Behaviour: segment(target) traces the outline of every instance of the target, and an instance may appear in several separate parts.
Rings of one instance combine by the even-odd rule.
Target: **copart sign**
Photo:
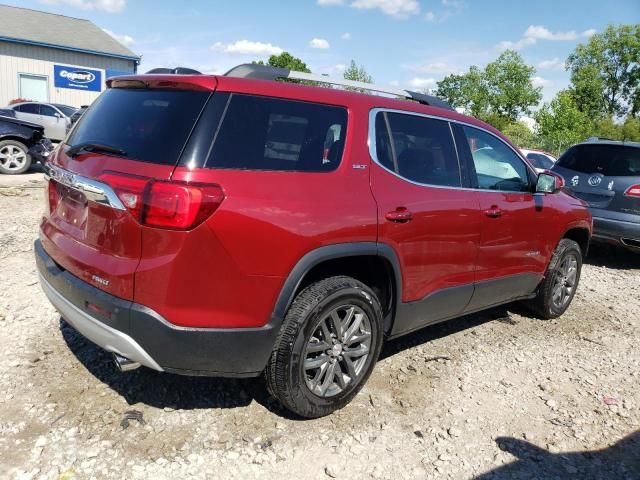
[[[57,88],[65,88],[78,90],[93,91],[98,92],[102,90],[102,71],[77,67],[61,65],[54,65],[54,86]]]

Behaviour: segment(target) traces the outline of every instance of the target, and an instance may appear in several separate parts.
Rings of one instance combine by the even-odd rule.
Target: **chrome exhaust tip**
[[[114,362],[117,368],[121,372],[126,372],[134,370],[140,367],[140,363],[131,360],[115,353],[113,353]]]

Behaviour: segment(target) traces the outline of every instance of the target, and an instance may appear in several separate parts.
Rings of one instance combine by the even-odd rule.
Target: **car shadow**
[[[618,246],[601,243],[590,243],[588,254],[584,260],[585,263],[590,265],[624,270],[633,269],[640,269],[640,253],[633,252]]]
[[[618,479],[640,479],[640,431],[637,431],[607,448],[592,451],[572,452],[554,454],[529,442],[509,437],[500,437],[495,440],[500,449],[508,452],[517,457],[515,461],[474,478],[484,480],[510,480],[516,478],[555,478],[583,480]]]
[[[405,350],[469,329],[473,328],[488,322],[495,321],[514,325],[518,322],[511,316],[511,312],[521,314],[527,316],[533,315],[517,304],[508,304],[477,313],[464,316],[425,327],[403,336],[386,342],[383,347],[379,359],[383,360]]]

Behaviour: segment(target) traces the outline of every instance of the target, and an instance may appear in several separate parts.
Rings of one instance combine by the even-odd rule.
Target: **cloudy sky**
[[[7,3],[91,20],[117,38],[142,57],[141,72],[159,66],[186,66],[213,73],[222,73],[234,65],[286,51],[302,58],[314,72],[339,75],[352,58],[364,66],[377,83],[424,89],[434,87],[436,81],[451,73],[465,71],[471,65],[482,66],[496,58],[503,49],[510,48],[518,50],[528,63],[536,67],[535,84],[542,86],[545,99],[549,99],[569,82],[563,61],[576,45],[610,24],[640,23],[640,0],[513,0],[509,1],[463,0],[239,0],[232,1],[176,0],[2,0]]]

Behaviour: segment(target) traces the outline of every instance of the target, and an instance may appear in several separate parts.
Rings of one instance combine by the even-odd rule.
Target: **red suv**
[[[304,417],[320,417],[344,406],[354,397],[370,375],[384,341],[431,324],[516,300],[526,300],[542,318],[558,317],[567,309],[575,293],[593,222],[583,202],[562,191],[562,178],[552,173],[537,174],[508,139],[487,124],[455,112],[440,100],[421,94],[247,64],[223,76],[152,74],[116,78],[80,119],[48,164],[48,203],[35,250],[42,288],[66,321],[92,342],[113,353],[122,371],[143,365],[155,370],[191,375],[250,377],[263,374],[271,393],[287,408]],[[278,77],[380,91],[386,96],[278,81]]]

